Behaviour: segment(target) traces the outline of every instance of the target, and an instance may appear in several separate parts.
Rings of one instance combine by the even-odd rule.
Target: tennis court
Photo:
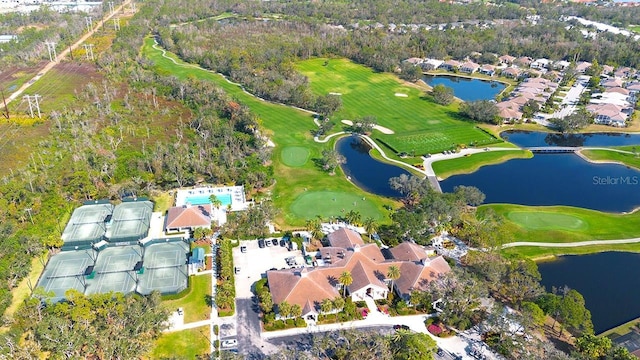
[[[84,274],[87,267],[92,266],[97,253],[92,250],[82,250],[80,251],[68,251],[62,252],[51,257],[38,282],[36,287],[42,287],[46,293],[52,292],[53,296],[49,298],[52,302],[57,302],[65,299],[65,292],[70,289],[75,289],[83,294],[85,290],[84,286],[87,281]]]
[[[139,276],[138,293],[145,295],[157,290],[164,294],[171,293],[177,293],[187,288],[188,284],[188,275],[186,262],[189,249],[189,245],[181,241],[176,242],[158,243],[150,245],[145,248],[144,259],[144,268],[143,273]]]
[[[130,202],[124,202],[116,206],[113,212],[113,217],[111,226],[106,235],[110,242],[132,242],[140,240],[147,236],[149,229],[151,216],[153,208],[153,203],[149,201],[134,201]]]
[[[100,252],[94,268],[93,279],[89,282],[85,294],[105,293],[110,291],[121,292],[126,294],[135,291],[136,286],[134,266],[143,259],[140,246],[123,246],[106,248]]]
[[[107,223],[109,217],[113,212],[114,208],[112,204],[106,203],[104,204],[84,205],[76,209],[73,213],[62,235],[62,239],[64,243],[64,247],[67,248],[79,246],[86,247],[103,239],[106,231]]]

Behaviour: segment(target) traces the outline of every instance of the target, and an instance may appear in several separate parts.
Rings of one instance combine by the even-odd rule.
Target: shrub
[[[219,333],[219,329],[218,325],[214,325],[213,330],[214,334],[217,336]]]
[[[357,301],[354,303],[358,308],[362,308],[367,307],[366,302],[364,301]]]
[[[304,319],[302,318],[296,318],[295,321],[295,326],[298,327],[306,327],[306,323]]]
[[[435,324],[431,324],[427,326],[427,328],[428,332],[432,334],[437,336],[441,334],[443,330],[442,329],[439,325]]]
[[[271,312],[271,313],[264,314],[264,318],[263,319],[265,324],[272,323],[275,321],[275,313]]]
[[[291,319],[286,319],[285,324],[287,329],[288,328],[294,327],[294,319],[289,318]]]

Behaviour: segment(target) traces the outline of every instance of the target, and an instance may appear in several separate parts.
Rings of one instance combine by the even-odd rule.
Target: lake
[[[580,292],[584,297],[587,308],[591,311],[594,328],[596,334],[636,318],[640,316],[640,290],[640,277],[636,276],[640,271],[640,254],[621,252],[606,252],[594,254],[575,256],[559,256],[556,261],[538,263],[538,267],[542,277],[542,284],[550,291],[552,286],[560,288],[566,285]]]
[[[565,147],[600,146],[617,146],[640,145],[640,134],[608,133],[567,134],[532,131],[509,130],[500,133],[501,138],[521,147],[563,146]]]
[[[444,85],[453,89],[454,95],[464,101],[489,100],[493,100],[506,86],[505,84],[495,81],[488,81],[477,79],[472,79],[447,75],[442,75],[436,76],[426,75],[422,78],[428,85],[433,86],[440,84]]]
[[[455,186],[461,185],[478,187],[486,196],[485,203],[507,203],[537,206],[554,205],[567,205],[609,212],[628,212],[640,205],[640,172],[619,164],[595,164],[587,162],[575,154],[536,154],[532,159],[514,159],[501,164],[483,167],[474,173],[452,176],[440,182],[443,192],[451,192]]]
[[[409,172],[399,167],[394,166],[374,159],[368,154],[372,147],[358,136],[350,136],[339,139],[336,143],[335,150],[346,158],[346,163],[341,165],[341,167],[347,177],[356,185],[366,191],[375,194],[388,197],[398,198],[402,196],[399,192],[392,189],[389,185],[389,179],[404,174],[411,175]]]

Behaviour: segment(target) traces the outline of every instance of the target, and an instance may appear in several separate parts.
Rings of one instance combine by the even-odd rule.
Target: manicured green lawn
[[[307,147],[297,146],[289,146],[282,149],[281,153],[281,157],[283,164],[292,167],[299,167],[304,165],[307,161],[309,159],[310,153],[309,149]]]
[[[271,191],[271,197],[276,207],[282,210],[280,218],[276,221],[284,227],[298,227],[304,225],[306,219],[294,214],[290,208],[295,199],[306,191],[333,191],[351,193],[361,198],[365,197],[370,198],[381,211],[383,204],[390,205],[396,204],[393,200],[381,198],[370,194],[363,191],[347,181],[342,172],[338,169],[335,176],[331,176],[319,168],[313,160],[320,159],[322,150],[333,146],[333,141],[326,143],[317,143],[313,141],[312,131],[317,128],[311,114],[285,106],[260,100],[242,91],[240,87],[226,81],[222,76],[205,70],[195,65],[184,63],[172,54],[166,53],[180,65],[178,65],[163,57],[160,51],[153,48],[153,39],[147,37],[141,53],[155,64],[154,68],[156,72],[184,79],[195,78],[211,81],[219,86],[238,101],[251,108],[252,112],[258,116],[262,125],[266,129],[266,133],[276,145],[272,159],[275,172],[276,184]],[[281,150],[288,147],[306,147],[309,152],[309,161],[299,167],[288,166],[283,162],[280,154]],[[341,208],[335,207],[334,212],[339,213]],[[389,221],[387,216],[381,221]]]
[[[579,255],[596,253],[601,252],[613,251],[636,252],[640,253],[640,243],[632,243],[630,244],[619,244],[597,245],[561,248],[543,247],[513,247],[502,250],[502,253],[506,256],[524,256],[533,259],[540,259],[565,255]]]
[[[516,224],[526,229],[533,230],[582,230],[587,228],[587,224],[580,218],[572,215],[539,211],[513,211],[508,213],[507,217]]]
[[[155,347],[150,356],[150,359],[181,359],[190,360],[198,358],[199,355],[209,354],[210,347],[209,330],[208,326],[202,327],[164,334],[155,342]]]
[[[534,242],[567,243],[581,241],[598,240],[621,239],[640,237],[640,211],[629,214],[614,214],[579,208],[564,206],[537,207],[507,204],[491,204],[481,206],[478,211],[481,214],[492,209],[505,222],[512,225],[513,230],[503,242]],[[509,215],[517,212],[526,213],[545,213],[537,223],[542,228],[535,228],[536,221],[527,222],[523,224],[522,215],[516,215],[516,222]],[[528,249],[519,247],[508,250],[511,252],[528,253]],[[567,253],[568,249],[548,249],[549,253]],[[562,227],[572,226],[566,224],[574,224],[579,227],[568,230]],[[556,214],[560,216],[558,220],[550,220]],[[545,221],[550,225],[546,227],[541,225]],[[581,221],[579,226],[577,220]]]
[[[184,311],[184,322],[187,323],[209,319],[211,311],[208,298],[211,294],[211,274],[205,275],[191,276],[189,280],[189,286],[188,293],[181,298],[174,300],[164,300],[163,303],[166,307],[172,310],[182,307]]]
[[[581,153],[590,159],[598,161],[604,161],[604,160],[617,162],[624,163],[624,164],[637,169],[640,169],[640,157],[633,154],[619,153],[619,152],[604,150],[582,150]],[[630,148],[629,151],[633,151]]]
[[[383,215],[377,207],[375,203],[370,200],[370,197],[366,196],[362,197],[352,193],[329,191],[315,191],[313,192],[305,192],[297,198],[291,206],[291,210],[298,216],[302,218],[309,219],[313,218],[319,215],[324,218],[344,216],[348,212],[352,210],[359,212],[363,220],[369,216],[376,220],[382,219]]]
[[[636,32],[640,33],[640,25],[630,25],[628,28],[633,31]]]
[[[433,170],[440,179],[445,179],[453,175],[471,173],[477,171],[481,166],[497,164],[516,158],[530,158],[534,155],[529,151],[521,150],[505,151],[492,151],[479,153],[468,156],[447,160],[434,162],[432,165]]]
[[[475,124],[462,120],[457,113],[457,103],[447,106],[442,106],[432,102],[422,89],[404,84],[393,74],[375,72],[369,68],[352,62],[346,59],[336,59],[316,58],[297,63],[297,69],[310,79],[311,87],[315,93],[325,95],[329,93],[340,94],[344,107],[332,116],[336,121],[344,119],[352,120],[361,117],[371,115],[376,117],[379,124],[394,131],[394,135],[384,135],[374,130],[373,137],[382,140],[396,151],[420,154],[439,152],[460,144],[468,145],[472,143],[483,145],[500,141],[478,128]],[[398,93],[407,96],[397,96]]]

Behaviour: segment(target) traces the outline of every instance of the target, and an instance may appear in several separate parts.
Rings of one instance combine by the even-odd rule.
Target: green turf
[[[186,360],[197,359],[201,355],[208,355],[210,349],[209,330],[209,326],[202,327],[164,334],[156,341],[155,346],[150,356],[151,359],[182,359]]]
[[[628,28],[632,31],[639,33],[640,33],[640,25],[630,25]]]
[[[314,142],[312,133],[317,127],[313,122],[313,118],[311,114],[285,106],[259,100],[243,91],[239,86],[227,82],[223,77],[182,61],[172,54],[166,54],[179,64],[163,57],[160,51],[153,48],[153,39],[147,38],[142,49],[142,54],[154,63],[154,70],[159,73],[178,77],[182,79],[195,78],[211,81],[216,84],[237,100],[250,108],[252,112],[258,116],[262,125],[265,129],[265,135],[269,136],[276,146],[275,153],[284,148],[292,146],[309,148],[309,160],[321,159],[322,150],[333,147],[334,141],[322,144]],[[306,218],[300,217],[293,212],[289,210],[294,200],[306,189],[310,191],[322,191],[326,190],[353,194],[360,198],[365,196],[373,202],[380,211],[383,205],[396,205],[394,201],[369,194],[359,189],[346,180],[339,168],[335,176],[330,176],[316,165],[314,161],[307,161],[303,166],[294,168],[284,165],[280,155],[272,157],[276,181],[276,185],[271,191],[275,207],[283,210],[277,221],[283,227],[298,227],[304,225]],[[386,215],[381,221],[390,221]]]
[[[363,219],[370,217],[377,220],[381,219],[383,216],[374,203],[371,201],[369,196],[361,196],[351,193],[328,191],[306,191],[296,198],[291,207],[291,211],[301,218],[310,219],[319,215],[324,218],[344,216],[348,212],[352,210],[359,212]]]
[[[310,79],[312,89],[317,94],[340,93],[344,107],[332,117],[337,120],[347,119],[352,120],[363,116],[372,115],[376,117],[379,124],[394,131],[394,135],[385,135],[374,131],[374,138],[380,139],[397,151],[420,154],[439,152],[460,144],[468,145],[472,143],[483,145],[499,141],[470,122],[462,121],[457,114],[457,103],[444,107],[431,101],[421,88],[405,85],[393,74],[375,72],[371,69],[344,59],[315,58],[297,63],[298,70]],[[397,97],[396,93],[405,94],[409,97]]]
[[[182,298],[174,300],[164,300],[162,305],[173,311],[178,308],[183,308],[184,312],[184,319],[185,323],[209,319],[211,310],[211,308],[206,297],[211,295],[211,277],[209,273],[208,275],[191,276],[189,283],[189,290]]]
[[[286,165],[292,167],[299,167],[304,165],[308,160],[310,155],[310,151],[307,147],[297,146],[289,146],[282,149],[281,156],[282,162]]]
[[[605,161],[618,162],[637,169],[640,169],[640,157],[633,154],[619,153],[619,152],[604,150],[582,150],[581,153],[585,156],[592,160],[601,161]],[[635,151],[631,149],[633,147],[629,147],[628,151]]]
[[[558,213],[531,211],[512,211],[506,216],[513,222],[527,229],[536,230],[579,230],[586,229],[587,225],[583,220],[576,216]]]
[[[458,174],[462,174],[471,173],[478,170],[481,166],[501,163],[516,158],[530,158],[533,156],[531,152],[522,150],[507,151],[496,151],[484,152],[449,160],[439,161],[432,163],[432,167],[437,176],[441,179],[445,179],[450,176]]]

